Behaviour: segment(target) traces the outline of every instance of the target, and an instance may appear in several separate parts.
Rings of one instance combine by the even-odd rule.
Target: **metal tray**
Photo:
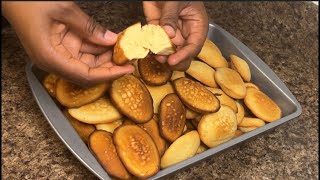
[[[206,151],[184,161],[162,170],[149,179],[158,179],[175,172],[204,159],[212,156],[228,148],[238,144],[271,129],[284,123],[300,115],[302,111],[299,103],[293,95],[285,85],[276,75],[258,56],[242,43],[230,34],[216,24],[212,23],[209,26],[208,37],[217,45],[225,57],[227,57],[232,53],[246,60],[250,68],[252,76],[252,81],[260,87],[262,91],[274,100],[278,104],[282,111],[283,115],[281,119],[249,132],[216,147],[209,149]],[[31,89],[36,101],[45,117],[58,136],[75,156],[93,173],[99,178],[104,180],[111,179],[95,158],[73,128],[66,119],[61,111],[49,95],[41,84],[42,80],[46,73],[30,63],[26,67],[27,78]]]

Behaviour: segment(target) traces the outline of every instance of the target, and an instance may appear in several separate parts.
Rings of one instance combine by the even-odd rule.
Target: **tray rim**
[[[56,134],[76,158],[97,177],[102,180],[111,179],[109,176],[101,166],[90,151],[90,155],[85,154],[75,147],[75,145],[82,147],[86,146],[73,128],[64,116],[61,111],[50,96],[45,90],[40,82],[32,71],[33,63],[29,62],[25,68],[29,86],[36,101],[42,113]],[[216,147],[207,150],[188,159],[171,166],[165,169],[160,170],[157,174],[147,179],[156,179],[161,178],[178,171],[207,158],[215,155],[224,150],[232,147],[264,133],[284,123],[297,117],[303,112],[300,104],[291,92],[275,73],[270,69],[268,65],[263,62],[257,55],[241,42],[217,24],[210,22],[209,26],[217,29],[223,33],[233,44],[236,44],[237,48],[242,50],[244,56],[249,59],[255,58],[258,61],[253,64],[264,68],[263,72],[267,74],[267,77],[276,81],[274,84],[290,99],[296,108],[294,112],[288,115],[283,117],[277,121],[269,123],[264,126],[244,134],[243,135],[228,141]],[[61,131],[58,126],[57,119],[64,119],[67,123],[64,124],[66,129],[70,130],[71,135],[62,134],[57,131]],[[70,139],[76,140],[70,146]],[[94,161],[97,162],[93,164],[89,161]],[[54,112],[48,113],[49,109]],[[55,116],[48,116],[51,114],[55,114]],[[55,120],[51,118],[57,116]],[[45,103],[48,106],[44,106]],[[55,107],[51,107],[52,104]]]

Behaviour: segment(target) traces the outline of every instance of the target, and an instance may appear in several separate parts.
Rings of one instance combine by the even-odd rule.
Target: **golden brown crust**
[[[248,107],[255,116],[265,121],[269,122],[273,122],[281,118],[281,114],[282,114],[281,110],[277,104],[263,92],[254,88],[247,88],[247,94],[244,100],[245,105]]]
[[[82,122],[75,119],[65,110],[64,111],[64,115],[65,115],[67,119],[71,124],[74,128],[83,141],[87,144],[89,139],[90,134],[96,130],[95,126],[93,125],[87,124]]]
[[[101,130],[97,130],[90,135],[89,142],[89,148],[99,162],[106,171],[109,174],[117,178],[124,179],[129,179],[132,177],[131,176],[122,163],[119,157],[112,139],[112,134],[108,132]]]
[[[220,103],[218,99],[214,95],[201,84],[200,83],[187,78],[178,78],[180,79],[176,79],[173,83],[175,91],[181,100],[184,104],[185,105],[192,110],[199,113],[204,114],[218,111],[220,107]]]
[[[139,126],[143,129],[148,132],[148,133],[152,138],[156,145],[159,152],[160,158],[163,155],[166,149],[166,141],[160,136],[159,127],[157,121],[154,119],[156,119],[155,115],[154,118],[153,118],[149,121],[147,123],[139,124],[137,125]]]
[[[125,52],[124,51],[121,47],[120,44],[122,39],[124,35],[124,32],[123,32],[119,34],[117,41],[114,47],[113,56],[113,62],[117,65],[123,65],[129,61],[129,59],[125,56]]]
[[[143,83],[133,75],[125,75],[116,80],[112,83],[110,91],[109,91],[112,102],[117,107],[119,111],[130,119],[138,123],[143,123],[149,121],[153,116],[153,101],[149,92]]]
[[[172,70],[170,68],[168,64],[162,64],[153,58],[149,56],[149,57],[143,59],[139,59],[138,62],[138,69],[141,77],[145,83],[149,85],[158,86],[166,84],[170,79],[172,74]]]
[[[108,90],[109,86],[109,84],[105,83],[98,84],[92,87],[88,88],[83,88],[77,85],[67,81],[61,78],[57,80],[56,89],[56,97],[59,102],[64,106],[70,108],[77,108],[84,105],[91,103],[102,97],[104,93]]]
[[[124,125],[126,126],[121,126],[114,131],[113,138],[118,154],[121,160],[129,172],[139,178],[145,179],[155,174],[159,171],[160,167],[160,159],[158,150],[156,145],[149,134],[143,129],[136,125]]]
[[[162,136],[163,137],[170,142],[172,142],[182,135],[185,124],[186,117],[186,114],[184,106],[180,100],[177,95],[172,93],[173,94],[169,94],[164,97],[160,104],[160,111],[159,126],[160,132]]]

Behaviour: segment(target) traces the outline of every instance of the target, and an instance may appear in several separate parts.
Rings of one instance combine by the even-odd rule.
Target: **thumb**
[[[161,13],[160,22],[160,24],[164,29],[169,36],[170,38],[174,38],[176,33],[178,22],[180,12],[182,8],[181,7],[181,3],[179,2],[164,2],[163,5]]]
[[[52,17],[63,23],[77,33],[83,38],[95,44],[110,46],[115,44],[117,39],[117,34],[114,33],[106,28],[102,26],[98,23],[91,17],[89,17],[86,13],[81,10],[79,6],[74,3],[73,4],[65,6],[61,8],[62,13],[58,13],[59,15]]]

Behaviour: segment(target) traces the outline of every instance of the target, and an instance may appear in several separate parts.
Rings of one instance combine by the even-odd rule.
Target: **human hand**
[[[167,62],[174,70],[179,70],[183,71],[187,69],[190,65],[192,59],[199,54],[204,43],[207,35],[208,29],[208,19],[205,8],[203,2],[196,1],[182,2],[175,1],[162,2],[158,2],[144,1],[143,4],[144,12],[146,19],[149,24],[158,24],[162,26],[165,30],[171,39],[173,43],[177,46],[177,52],[169,56],[156,56],[156,58],[159,62],[163,63]]]
[[[117,34],[114,33],[101,26],[86,14],[73,2],[2,2],[2,8],[3,14],[11,24],[18,36],[27,53],[36,65],[45,71],[53,73],[82,86],[89,86],[93,84],[112,80],[126,74],[132,73],[134,69],[133,65],[117,66],[112,63],[112,49],[117,39]]]

